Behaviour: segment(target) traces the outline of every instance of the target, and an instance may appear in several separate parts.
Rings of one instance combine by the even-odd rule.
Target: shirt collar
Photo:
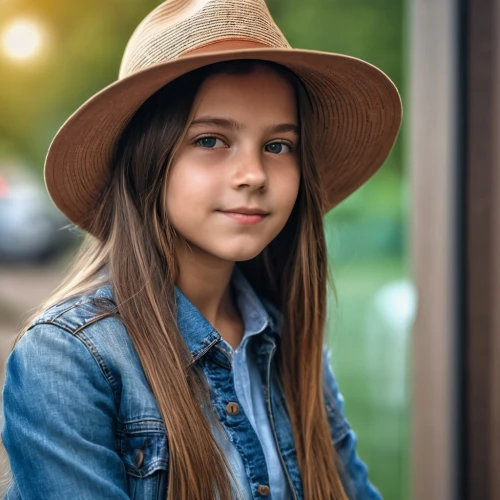
[[[232,277],[232,283],[237,305],[243,322],[244,330],[243,338],[249,337],[263,332],[267,327],[272,325],[272,319],[268,312],[241,271],[235,266]]]
[[[240,312],[244,326],[244,338],[259,334],[268,329],[275,334],[280,329],[276,327],[279,322],[277,310],[266,301],[267,309],[257,295],[241,271],[235,266],[231,280],[236,298],[236,302]],[[177,321],[178,327],[189,349],[195,360],[201,357],[215,344],[221,340],[221,336],[199,311],[179,289],[175,287],[177,303]]]

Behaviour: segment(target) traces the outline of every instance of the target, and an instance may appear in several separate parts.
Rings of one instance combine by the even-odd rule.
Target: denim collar
[[[273,309],[266,301],[268,308],[266,308],[240,270],[235,265],[231,281],[236,297],[236,301],[244,326],[244,339],[261,333],[267,330],[276,334],[279,330],[277,326],[279,322],[277,310]],[[178,327],[192,355],[195,360],[204,355],[211,347],[222,339],[220,335],[208,321],[180,290],[175,286],[177,305],[177,319]]]
[[[236,297],[236,301],[244,326],[244,335],[242,341],[247,338],[264,332],[276,335],[280,333],[282,318],[281,314],[277,308],[267,300],[259,298],[239,268],[235,265],[231,280]],[[202,356],[215,344],[221,341],[222,337],[179,288],[175,286],[177,310],[177,322],[179,330],[195,361]],[[106,298],[114,301],[114,295],[111,284],[109,282],[96,292],[96,297]]]

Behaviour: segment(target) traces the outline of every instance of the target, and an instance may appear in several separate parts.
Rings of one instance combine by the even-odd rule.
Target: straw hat
[[[264,0],[167,0],[150,13],[136,29],[126,47],[117,81],[103,89],[84,103],[62,126],[51,143],[45,162],[45,180],[48,191],[56,205],[72,222],[88,230],[94,209],[104,188],[110,180],[115,144],[128,122],[144,101],[166,84],[187,72],[212,63],[237,59],[257,59],[278,63],[292,70],[302,81],[310,95],[315,119],[315,146],[318,156],[318,167],[328,195],[328,211],[349,195],[373,175],[386,159],[395,141],[401,121],[401,101],[396,88],[387,76],[374,66],[358,59],[338,54],[292,49],[270,15]]]

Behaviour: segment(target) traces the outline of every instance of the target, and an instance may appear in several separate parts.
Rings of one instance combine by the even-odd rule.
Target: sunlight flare
[[[35,56],[40,50],[43,43],[43,29],[35,22],[28,19],[17,19],[10,22],[2,31],[2,49],[6,56],[15,60],[26,60]]]

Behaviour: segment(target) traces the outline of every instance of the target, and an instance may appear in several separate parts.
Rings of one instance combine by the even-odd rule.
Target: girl
[[[380,499],[355,451],[355,436],[343,416],[342,401],[323,346],[326,308],[327,263],[322,216],[375,173],[391,149],[401,122],[399,94],[385,75],[367,63],[344,56],[291,49],[272,20],[263,0],[167,0],[139,25],[125,51],[119,80],[90,99],[64,124],[51,145],[45,167],[46,186],[59,209],[89,234],[69,276],[26,329],[9,358],[4,395],[4,441],[14,478],[6,499],[211,499]]]

